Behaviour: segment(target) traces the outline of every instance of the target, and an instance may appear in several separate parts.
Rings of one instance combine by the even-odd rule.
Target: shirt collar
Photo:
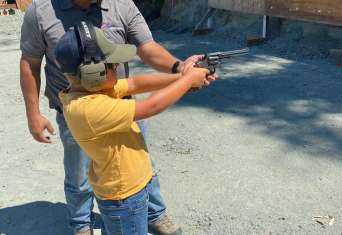
[[[60,7],[62,10],[66,10],[71,9],[74,5],[73,0],[58,0],[59,4],[60,2]]]

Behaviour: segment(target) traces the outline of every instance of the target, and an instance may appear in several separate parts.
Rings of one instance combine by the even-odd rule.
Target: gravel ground
[[[341,145],[342,137],[342,94],[341,69],[321,54],[317,57],[314,50],[310,52],[308,48],[320,47],[316,40],[308,38],[294,40],[290,32],[287,38],[276,39],[262,46],[252,47],[250,55],[229,61],[218,68],[221,79],[209,87],[187,95],[173,107],[148,121],[149,133],[148,140],[152,156],[157,164],[163,192],[170,214],[183,228],[185,234],[197,235],[250,234],[333,234],[342,234],[342,191],[341,187],[342,169]],[[63,181],[62,147],[57,134],[53,139],[54,143],[50,145],[36,143],[28,133],[23,99],[20,91],[18,62],[20,54],[18,42],[18,17],[0,17],[0,81],[2,85],[0,105],[0,155],[2,162],[0,166],[0,234],[13,235],[29,234],[36,235],[62,235],[70,233],[66,226]],[[242,33],[228,33],[222,29],[203,37],[193,37],[188,33],[177,34],[154,31],[154,37],[181,59],[195,53],[241,48],[244,43]],[[48,109],[47,101],[42,93],[41,106],[42,113],[52,120],[56,129],[54,111]],[[150,71],[137,59],[132,64],[134,73]],[[315,216],[331,216],[335,221],[328,219],[319,223],[311,219]]]

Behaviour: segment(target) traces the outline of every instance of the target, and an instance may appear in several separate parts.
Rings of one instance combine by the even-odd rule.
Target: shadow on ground
[[[322,156],[321,154],[337,159],[342,160],[340,153],[342,149],[342,123],[342,93],[342,72],[340,68],[324,60],[298,61],[293,61],[271,56],[265,53],[262,48],[254,47],[248,56],[228,61],[220,70],[221,79],[209,87],[196,93],[188,93],[175,107],[188,106],[204,108],[220,113],[242,117],[251,128],[258,128],[263,134],[277,138],[284,141],[295,149],[301,149],[309,153],[313,156]],[[211,37],[192,38],[190,43],[187,35],[171,38],[164,35],[157,39],[179,58],[183,58],[201,51],[208,52],[238,49],[244,45],[228,43],[223,44]]]
[[[275,69],[269,70],[269,66],[256,66],[262,59],[264,64],[266,59],[257,56],[246,60],[233,63],[222,71],[222,79],[206,89],[202,89],[198,94],[189,94],[177,105],[182,106],[195,106],[204,107],[220,113],[224,113],[241,117],[252,127],[259,128],[264,134],[279,138],[296,148],[301,148],[313,155],[327,154],[332,157],[342,160],[340,155],[342,138],[341,130],[342,96],[340,92],[342,88],[342,81],[338,77],[338,71],[331,71],[333,74],[327,74],[317,66],[313,66],[308,64],[294,63],[278,64]]]
[[[47,235],[65,235],[72,234],[72,232],[67,226],[67,211],[66,204],[62,203],[53,203],[45,201],[39,201],[30,203],[17,206],[0,209],[0,235]],[[100,215],[94,212],[95,223],[93,228],[100,229],[101,222]],[[158,235],[158,233],[154,231],[148,231],[154,235]]]
[[[59,235],[63,234],[66,235],[71,233],[67,226],[66,216],[67,214],[66,205],[62,203],[54,203],[43,201],[37,201],[39,202],[34,202],[17,206],[0,209],[0,234],[13,235],[47,235],[45,234],[54,235]]]
[[[5,50],[5,48],[9,46],[18,46],[18,39],[15,39],[11,38],[11,35],[5,35],[0,33],[0,37],[5,38],[7,39],[4,39],[0,40],[0,50],[1,48],[4,52]]]

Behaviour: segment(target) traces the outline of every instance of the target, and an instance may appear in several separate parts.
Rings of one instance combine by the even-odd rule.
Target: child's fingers
[[[206,86],[210,85],[210,81],[209,81],[205,79],[204,82],[205,87]]]
[[[198,68],[201,69],[203,73],[205,73],[206,76],[209,76],[210,75],[210,71],[206,68]]]

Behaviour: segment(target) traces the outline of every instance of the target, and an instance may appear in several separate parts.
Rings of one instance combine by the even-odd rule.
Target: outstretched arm
[[[187,58],[186,60],[182,61],[173,56],[171,53],[155,41],[151,40],[151,41],[145,43],[138,47],[138,53],[139,57],[147,64],[159,71],[167,73],[172,73],[172,68],[176,61],[180,62],[176,70],[178,73],[182,73],[187,63],[196,63],[200,61],[204,58],[204,55],[193,55]],[[218,78],[218,75],[215,73],[207,76],[207,83],[214,81]],[[164,77],[159,77],[162,78]]]
[[[195,68],[190,64],[188,68],[185,68],[185,73],[180,78],[173,82],[169,85],[157,91],[149,97],[145,99],[140,100],[136,100],[136,105],[135,120],[139,120],[147,118],[157,114],[161,112],[168,107],[173,104],[177,102],[190,88],[195,87],[200,87],[204,85],[206,77],[209,72],[207,69],[199,68]]]
[[[172,54],[159,44],[153,40],[150,41],[145,43],[138,47],[138,49],[137,53],[139,56],[144,62],[152,67],[158,71],[167,73],[171,73],[171,69],[173,65],[177,60]]]
[[[128,94],[132,95],[147,92],[155,91],[165,87],[177,80],[181,77],[181,74],[173,74],[159,73],[156,73],[152,74],[148,74],[136,75],[128,79]]]

